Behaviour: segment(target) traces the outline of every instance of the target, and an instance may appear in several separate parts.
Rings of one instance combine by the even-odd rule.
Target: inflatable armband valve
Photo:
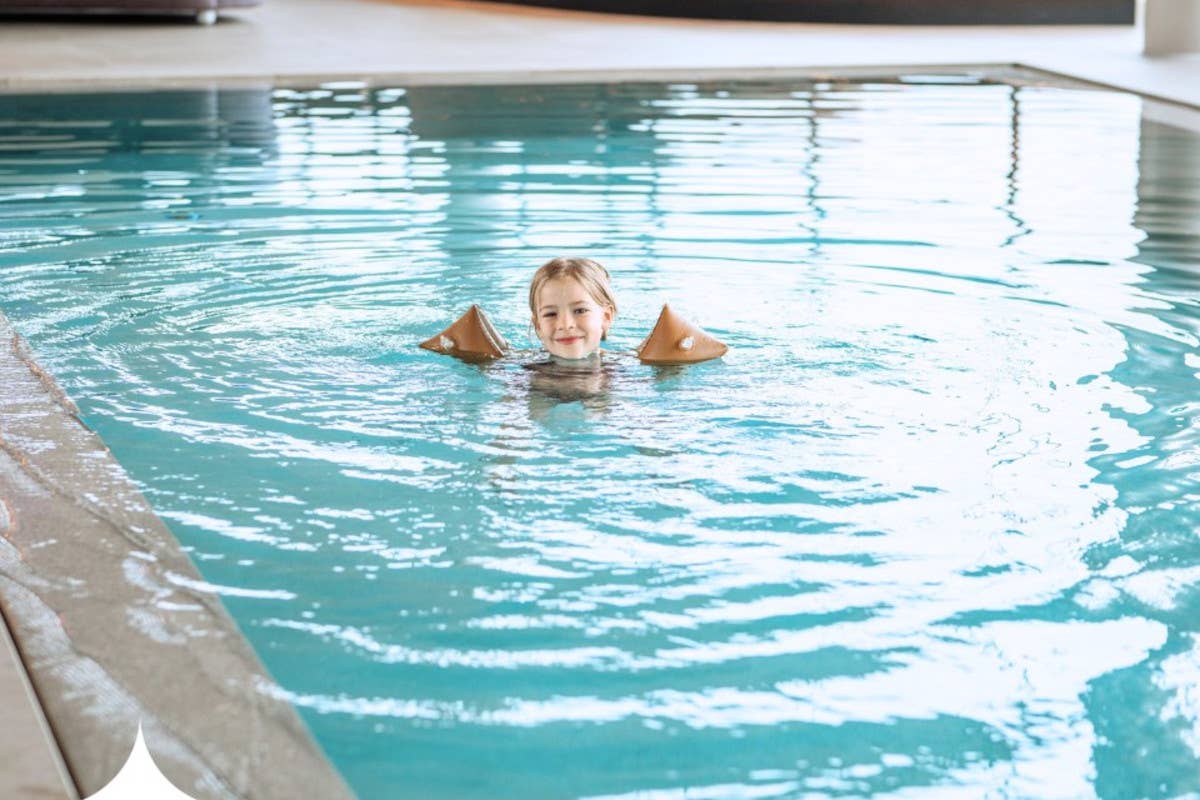
[[[644,363],[652,365],[677,365],[700,362],[720,357],[727,352],[727,346],[670,310],[668,305],[664,304],[662,311],[652,331],[636,350],[639,359]]]
[[[468,362],[479,362],[499,358],[509,350],[509,345],[497,331],[481,308],[474,303],[463,315],[445,330],[420,344],[421,348],[453,356]]]

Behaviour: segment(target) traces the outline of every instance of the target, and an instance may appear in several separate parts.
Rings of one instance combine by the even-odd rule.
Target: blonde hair
[[[529,286],[529,303],[532,316],[536,319],[538,293],[547,282],[561,278],[570,278],[578,281],[598,305],[610,307],[614,319],[617,312],[617,304],[610,285],[610,274],[601,264],[589,258],[558,257],[546,262],[535,273]],[[606,330],[601,339],[607,339]]]

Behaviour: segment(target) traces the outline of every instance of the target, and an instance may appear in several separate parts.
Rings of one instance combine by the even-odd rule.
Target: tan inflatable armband
[[[445,330],[420,344],[421,348],[453,356],[467,362],[480,362],[502,357],[509,350],[509,345],[497,331],[481,308],[474,303],[461,317]]]
[[[668,305],[664,304],[662,311],[652,331],[636,350],[638,357],[643,363],[653,365],[678,365],[700,362],[720,357],[727,352],[727,346],[670,310]]]

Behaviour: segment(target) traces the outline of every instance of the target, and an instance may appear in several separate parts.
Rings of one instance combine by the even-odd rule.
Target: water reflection
[[[1089,549],[1084,556],[1096,571],[1077,600],[1090,609],[1114,611],[1130,598],[1172,633],[1147,659],[1144,669],[1106,675],[1096,681],[1089,695],[1089,712],[1102,739],[1095,747],[1096,789],[1099,796],[1116,797],[1142,792],[1140,780],[1156,784],[1158,796],[1176,796],[1197,790],[1193,779],[1184,776],[1200,756],[1200,711],[1193,699],[1196,656],[1192,621],[1200,617],[1200,595],[1190,589],[1200,575],[1200,550],[1194,532],[1200,522],[1194,510],[1200,497],[1200,465],[1188,454],[1196,452],[1193,392],[1200,331],[1195,302],[1195,251],[1186,244],[1200,235],[1200,148],[1195,147],[1195,133],[1176,125],[1200,123],[1197,114],[1150,105],[1139,121],[1137,203],[1133,206],[1135,227],[1146,232],[1131,260],[1144,265],[1142,307],[1153,307],[1158,326],[1124,326],[1125,350],[1105,376],[1127,387],[1137,400],[1113,411],[1135,435],[1124,447],[1099,447],[1090,462],[1098,471],[1096,481],[1115,488],[1114,504],[1127,516],[1118,537]],[[1102,713],[1131,692],[1151,697],[1160,710],[1135,722],[1130,716]],[[1155,757],[1130,770],[1128,748],[1136,745],[1133,726],[1159,740]]]

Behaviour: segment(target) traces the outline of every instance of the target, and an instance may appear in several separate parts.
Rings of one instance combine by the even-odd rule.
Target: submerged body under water
[[[596,353],[586,364],[566,363],[552,357],[532,361],[522,365],[528,372],[531,406],[535,395],[550,402],[594,401],[602,405],[612,390],[614,380],[620,376],[615,358],[607,354]],[[628,358],[628,363],[637,364],[636,360]]]
[[[63,97],[0,96],[0,303],[185,546],[338,767],[362,797],[656,798],[912,797],[1171,798],[1200,794],[1200,547],[1197,384],[1200,140],[1136,97],[1011,73],[763,83],[397,88],[336,84],[315,89]],[[610,348],[628,351],[666,299],[732,348],[721,361],[654,369],[614,353],[597,372],[563,377],[522,357],[471,366],[415,347],[471,302],[485,302],[501,331],[527,327],[526,281],[538,263],[563,252],[593,256],[609,266],[621,305]]]

